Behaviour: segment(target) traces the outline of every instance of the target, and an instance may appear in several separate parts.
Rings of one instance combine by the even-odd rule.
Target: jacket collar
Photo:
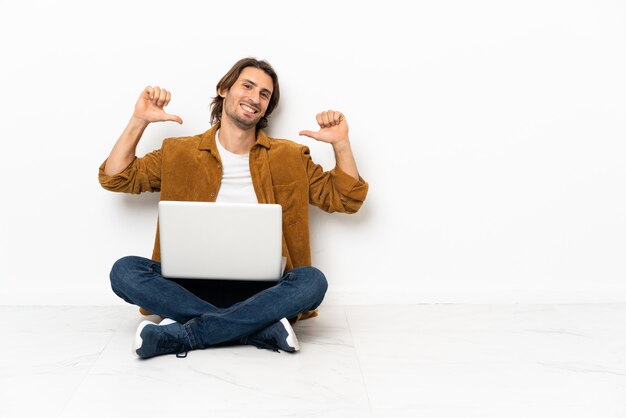
[[[217,154],[216,137],[216,133],[219,128],[219,123],[217,123],[204,133],[200,135],[200,142],[198,148],[199,150],[203,150],[210,151],[213,155]],[[263,130],[258,130],[257,133],[255,145],[253,147],[258,145],[268,149],[271,147],[269,138]]]

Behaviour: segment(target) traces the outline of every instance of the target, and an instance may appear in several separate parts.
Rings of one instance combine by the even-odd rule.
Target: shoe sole
[[[292,327],[289,321],[285,318],[283,318],[280,322],[282,323],[288,334],[286,341],[288,345],[294,348],[294,352],[296,352],[300,350],[299,342],[298,341],[295,332]]]

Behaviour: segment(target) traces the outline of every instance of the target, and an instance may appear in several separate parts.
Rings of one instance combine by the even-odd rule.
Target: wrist
[[[333,142],[332,145],[335,152],[340,152],[351,149],[350,148],[350,143],[349,138],[346,138]]]
[[[129,122],[129,126],[133,128],[138,129],[144,130],[149,124],[151,122],[149,122],[134,115],[132,115],[130,120]]]

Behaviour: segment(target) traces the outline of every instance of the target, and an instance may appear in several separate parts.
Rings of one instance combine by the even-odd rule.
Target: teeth
[[[253,108],[247,105],[243,104],[242,107],[246,110],[253,113],[256,113],[256,110]]]

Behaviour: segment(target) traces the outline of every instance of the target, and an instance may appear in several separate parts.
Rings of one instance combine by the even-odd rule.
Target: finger
[[[151,101],[155,102],[157,101],[161,91],[160,87],[156,86],[154,86],[153,89],[153,93],[151,99]]]
[[[167,93],[164,104],[164,106],[167,106],[169,103],[171,99],[171,94],[168,90]]]
[[[323,127],[328,127],[332,126],[328,111],[324,111],[326,112],[322,112],[321,116],[322,114]]]
[[[331,110],[328,110],[327,112],[328,122],[329,126],[334,126],[337,124],[336,120],[335,111]]]
[[[340,124],[341,123],[343,119],[343,115],[341,112],[337,111],[332,111],[333,113],[333,124],[336,125]]]
[[[154,91],[152,86],[146,86],[141,95],[143,99],[144,98],[150,100],[152,97],[153,91]]]
[[[178,116],[177,115],[169,114],[166,113],[164,119],[166,121],[174,121],[180,123],[178,124],[182,124],[183,123],[182,119]]]
[[[302,130],[304,131],[300,131],[299,134],[301,136],[305,136],[310,137],[314,139],[317,139],[317,133],[309,130]]]
[[[316,120],[319,126],[323,128],[324,127],[323,114],[324,113],[318,113],[316,116]]]
[[[162,99],[163,106],[167,105],[168,100],[168,96],[172,97],[171,96],[170,92],[167,90],[163,90]]]
[[[159,93],[159,95],[156,101],[157,106],[162,107],[163,107],[167,96],[167,90],[163,89],[161,89]]]

